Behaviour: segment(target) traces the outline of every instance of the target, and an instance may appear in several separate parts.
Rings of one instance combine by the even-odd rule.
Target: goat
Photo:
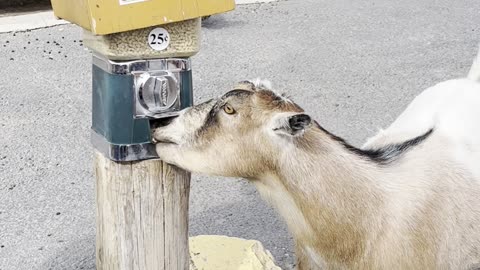
[[[356,148],[323,128],[291,100],[273,91],[269,83],[244,81],[222,96],[184,110],[168,124],[153,130],[157,153],[165,161],[190,171],[214,175],[245,178],[255,185],[262,197],[271,203],[283,217],[296,242],[297,269],[474,269],[480,267],[480,147],[480,51],[467,78],[445,81],[427,89],[417,97],[390,127],[368,140],[362,148]]]

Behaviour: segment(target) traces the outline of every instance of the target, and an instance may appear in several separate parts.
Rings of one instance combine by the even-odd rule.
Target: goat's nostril
[[[150,125],[151,129],[154,129],[166,126],[170,124],[177,116],[172,116],[174,117],[170,117],[158,119],[154,119],[150,120]]]

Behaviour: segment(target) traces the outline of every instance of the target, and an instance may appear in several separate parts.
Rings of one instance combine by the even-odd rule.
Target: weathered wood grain
[[[188,236],[188,207],[190,180],[189,173],[157,160],[118,163],[107,159],[97,151],[95,155],[97,223],[96,251],[97,257],[97,269],[106,270],[185,270],[189,268]]]

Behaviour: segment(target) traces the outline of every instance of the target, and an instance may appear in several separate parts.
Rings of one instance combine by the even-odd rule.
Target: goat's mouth
[[[179,143],[174,140],[170,138],[160,138],[156,137],[155,139],[155,137],[152,139],[154,144],[166,144],[175,145],[179,145]]]
[[[173,116],[171,117],[166,118],[151,120],[150,122],[150,126],[152,130],[152,142],[155,144],[162,144],[179,145],[178,141],[175,140],[169,136],[166,136],[166,134],[162,134],[165,132],[161,130],[171,124],[173,121],[177,116]]]
[[[152,130],[159,128],[167,126],[172,123],[174,119],[178,117],[179,116],[173,116],[169,117],[157,119],[150,120],[150,126]]]

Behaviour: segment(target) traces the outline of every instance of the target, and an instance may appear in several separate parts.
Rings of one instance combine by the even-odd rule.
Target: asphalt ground
[[[379,128],[388,125],[420,91],[433,84],[447,79],[465,76],[480,43],[480,4],[479,0],[365,1],[288,0],[284,1],[240,6],[233,12],[212,17],[203,24],[202,49],[193,59],[195,97],[197,102],[220,94],[230,89],[236,81],[259,77],[270,79],[276,88],[287,93],[324,127],[358,146]],[[82,45],[82,31],[71,24],[31,31],[0,34],[0,270],[61,269],[95,269],[95,218],[92,149],[89,141],[91,102],[91,56]],[[292,240],[284,224],[271,207],[262,201],[252,185],[244,180],[192,175],[190,224],[190,235],[219,234],[259,240],[272,252],[278,264],[285,269],[290,269],[294,261]]]

